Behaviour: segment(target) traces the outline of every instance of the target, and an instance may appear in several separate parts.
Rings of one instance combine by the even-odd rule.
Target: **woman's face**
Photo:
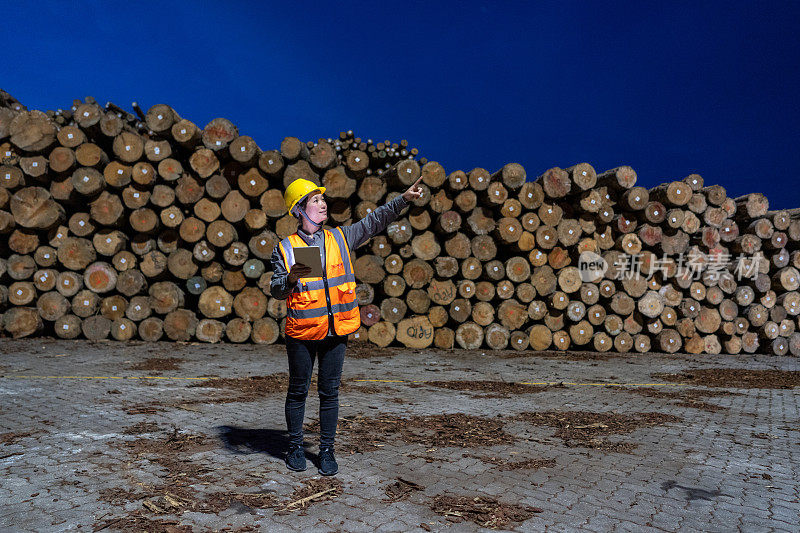
[[[309,198],[305,209],[306,213],[311,220],[318,224],[322,224],[328,218],[327,213],[327,205],[322,193],[316,193]]]

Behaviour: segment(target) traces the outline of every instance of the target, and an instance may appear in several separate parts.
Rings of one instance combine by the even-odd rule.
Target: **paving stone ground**
[[[125,450],[124,442],[145,438],[163,439],[174,432],[210,437],[211,447],[184,458],[205,469],[191,486],[196,495],[226,492],[271,494],[285,504],[295,490],[319,475],[314,464],[319,434],[305,432],[309,470],[291,473],[282,461],[286,441],[283,391],[269,394],[250,402],[194,403],[131,415],[130,408],[175,399],[201,398],[209,389],[189,386],[200,380],[184,378],[262,376],[287,372],[284,346],[116,343],[43,339],[1,339],[0,344],[0,433],[17,435],[0,445],[0,531],[95,531],[117,531],[130,514],[181,525],[200,531],[482,531],[479,525],[434,513],[430,502],[438,495],[481,497],[538,508],[542,511],[506,529],[518,531],[797,531],[800,520],[800,389],[713,389],[735,393],[702,399],[723,409],[713,410],[624,391],[602,384],[623,383],[635,388],[663,382],[650,374],[711,367],[799,370],[797,358],[766,356],[705,356],[634,354],[595,360],[526,353],[506,358],[489,351],[374,350],[373,358],[346,357],[342,379],[362,379],[372,389],[341,391],[339,417],[460,413],[508,421],[503,428],[515,441],[485,448],[428,448],[395,438],[375,450],[345,455],[340,449],[349,439],[341,427],[336,440],[342,493],[331,500],[312,502],[305,510],[276,515],[276,509],[236,503],[218,512],[161,509],[162,514],[143,508],[147,500],[108,501],[108,489],[155,490],[164,482],[165,468],[149,455],[135,456]],[[631,413],[656,412],[679,416],[681,421],[650,426],[612,437],[637,446],[628,453],[567,445],[551,428],[511,420],[516,413],[553,410]],[[489,399],[473,392],[424,385],[429,380],[451,381],[566,382],[542,391]],[[474,456],[492,456],[511,460],[554,459],[554,466],[505,470]],[[131,366],[153,357],[181,358],[178,369],[153,372],[130,370]],[[423,487],[400,501],[387,501],[386,487],[401,477]],[[161,428],[151,434],[129,435],[124,429],[146,421]],[[317,418],[318,400],[312,387],[306,409],[306,424]],[[675,391],[682,387],[672,384],[660,389]]]

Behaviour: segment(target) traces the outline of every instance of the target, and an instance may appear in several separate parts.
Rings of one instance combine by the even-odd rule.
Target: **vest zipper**
[[[333,332],[334,336],[336,334],[333,317],[331,300],[329,292],[329,287],[327,277],[327,251],[325,239],[325,232],[323,229],[323,249],[325,256],[325,262],[323,265],[323,281],[325,290],[327,310],[328,310],[328,323],[330,332]]]

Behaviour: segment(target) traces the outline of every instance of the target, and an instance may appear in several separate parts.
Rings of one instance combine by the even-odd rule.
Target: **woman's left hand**
[[[419,185],[423,178],[421,177],[404,192],[402,196],[409,202],[421,198],[423,194],[423,189]]]

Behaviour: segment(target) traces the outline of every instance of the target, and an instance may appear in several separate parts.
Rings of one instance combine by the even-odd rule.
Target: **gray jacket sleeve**
[[[270,286],[272,298],[281,299],[286,299],[289,295],[296,284],[290,286],[288,280],[288,271],[277,244],[271,254],[271,264],[273,272]]]
[[[400,194],[399,196],[379,207],[362,219],[352,225],[344,226],[340,226],[350,250],[354,250],[364,243],[372,237],[382,232],[388,225],[399,217],[401,213],[409,204]]]

